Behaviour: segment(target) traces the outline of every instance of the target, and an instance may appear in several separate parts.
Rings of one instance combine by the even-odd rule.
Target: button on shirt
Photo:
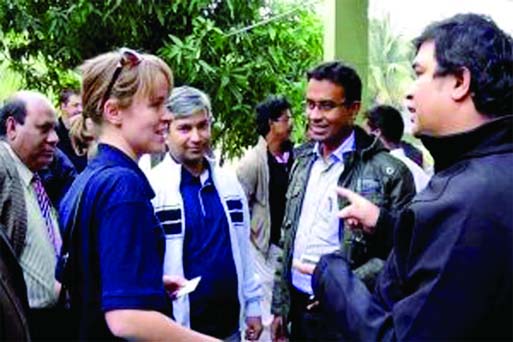
[[[340,220],[336,215],[338,211],[338,202],[335,190],[339,179],[344,169],[343,154],[355,150],[354,131],[342,144],[325,159],[323,157],[320,151],[321,146],[318,142],[314,147],[317,156],[312,166],[310,173],[303,203],[297,231],[294,243],[293,259],[305,263],[316,263],[322,255],[333,252],[338,249],[340,245],[339,228]],[[311,275],[303,274],[296,269],[292,267],[292,284],[301,292],[313,294],[311,286]]]
[[[9,151],[15,163],[22,185],[27,213],[27,231],[25,241],[25,246],[20,257],[20,262],[27,287],[27,291],[30,308],[43,308],[52,306],[56,303],[58,298],[55,288],[55,275],[56,257],[54,247],[48,235],[47,226],[39,205],[36,194],[32,185],[32,181],[34,177],[34,173],[29,170],[7,143],[3,142]],[[56,213],[53,207],[51,209],[51,219],[53,222],[54,234],[60,238]]]

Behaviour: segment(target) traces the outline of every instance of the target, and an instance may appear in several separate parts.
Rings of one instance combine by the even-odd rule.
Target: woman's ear
[[[456,81],[452,90],[451,95],[452,99],[456,101],[460,101],[464,99],[468,95],[470,95],[471,76],[470,72],[466,67],[462,67],[460,72],[454,74],[455,80]]]
[[[106,121],[116,126],[120,126],[122,122],[122,117],[118,101],[115,99],[109,99],[105,102],[103,110],[103,115]]]

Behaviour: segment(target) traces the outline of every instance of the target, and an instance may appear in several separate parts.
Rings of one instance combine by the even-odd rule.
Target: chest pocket
[[[244,221],[243,212],[243,206],[241,198],[237,197],[233,198],[231,198],[226,200],[226,202],[230,218],[234,226],[243,226]]]
[[[156,214],[157,217],[161,223],[166,236],[167,237],[172,237],[179,236],[183,234],[182,223],[182,214],[180,208],[160,208],[162,209],[157,209]]]
[[[386,201],[384,189],[382,184],[379,180],[372,178],[362,178],[357,180],[355,191],[376,205],[381,207],[385,205]]]

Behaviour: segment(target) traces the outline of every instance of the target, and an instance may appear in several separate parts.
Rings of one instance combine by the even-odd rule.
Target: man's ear
[[[361,107],[361,102],[359,101],[355,101],[349,106],[349,110],[351,111],[353,119],[355,119],[359,112]]]
[[[454,86],[452,90],[451,95],[452,99],[456,101],[462,101],[466,96],[471,94],[470,93],[471,75],[469,70],[465,67],[462,67],[459,72],[454,74],[455,82]]]
[[[106,121],[114,125],[115,126],[120,126],[122,122],[122,116],[120,110],[118,101],[114,99],[109,99],[105,102],[103,110],[103,115]]]
[[[15,140],[17,135],[17,126],[18,124],[15,119],[11,116],[7,118],[6,123],[6,136],[9,142]]]

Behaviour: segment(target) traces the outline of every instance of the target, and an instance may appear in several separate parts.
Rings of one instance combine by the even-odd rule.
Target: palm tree
[[[395,35],[391,29],[389,15],[381,19],[371,19],[369,23],[369,89],[370,103],[386,103],[401,108],[406,89],[412,78],[412,74],[410,65],[412,48],[410,44],[400,35]]]

